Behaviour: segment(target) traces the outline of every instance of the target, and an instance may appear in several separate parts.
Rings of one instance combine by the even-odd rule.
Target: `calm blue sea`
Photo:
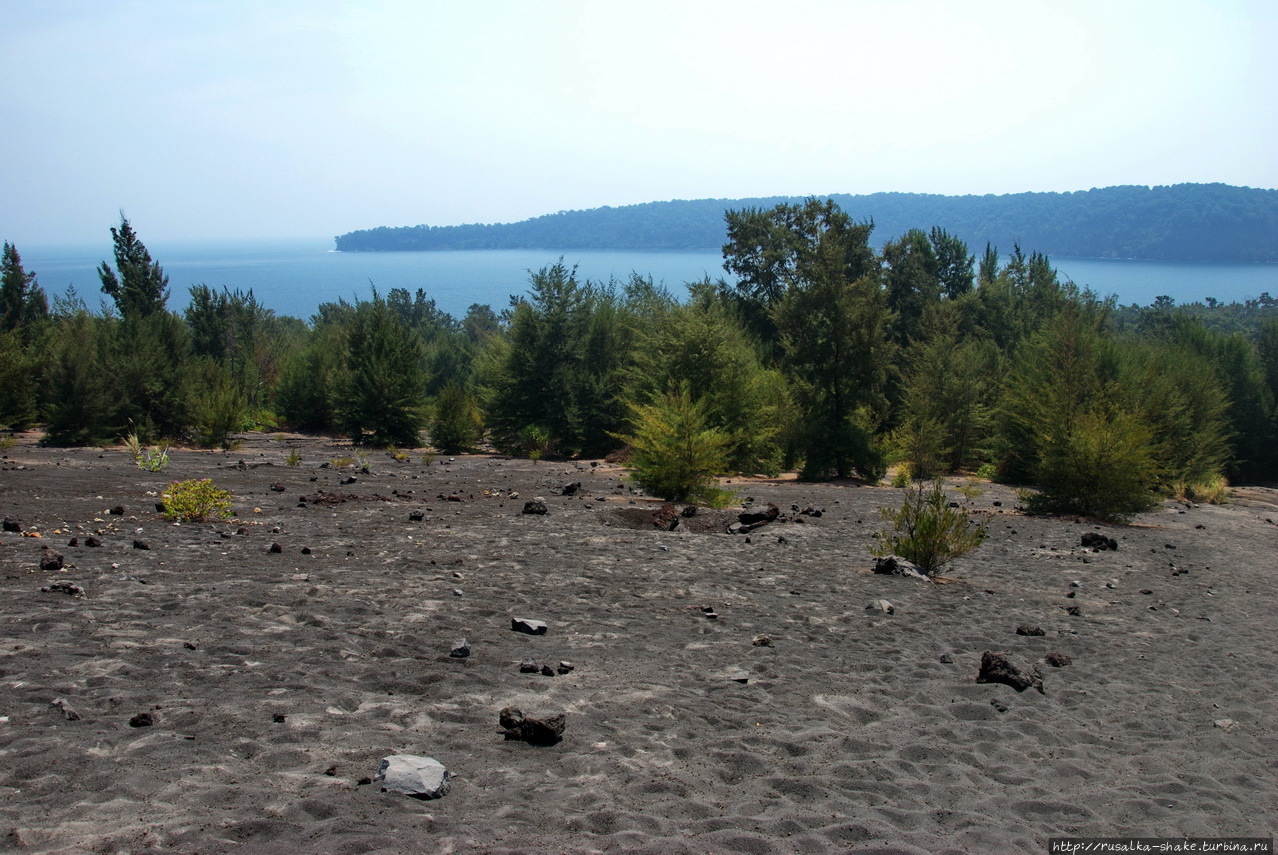
[[[424,289],[441,309],[459,318],[475,303],[490,305],[499,312],[509,305],[510,297],[527,292],[530,274],[559,260],[578,267],[578,279],[627,281],[634,272],[651,277],[682,297],[684,283],[727,276],[720,251],[677,252],[506,250],[364,253],[333,252],[331,238],[289,241],[186,244],[147,243],[149,250],[171,279],[170,307],[179,311],[187,304],[189,286],[197,284],[253,291],[260,303],[280,314],[310,319],[321,302],[368,297],[374,285],[382,295],[393,288]],[[1278,295],[1278,264],[1206,264],[1064,258],[1051,259],[1061,276],[1104,295],[1115,294],[1120,304],[1151,304],[1158,295],[1169,295],[1178,302],[1200,301],[1209,296],[1224,302],[1249,300],[1265,292]],[[52,298],[72,284],[92,309],[101,297],[97,266],[112,256],[109,242],[100,246],[62,247],[18,246],[25,268],[36,273],[40,284]]]

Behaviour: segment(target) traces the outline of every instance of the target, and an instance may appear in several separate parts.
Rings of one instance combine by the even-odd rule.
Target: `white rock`
[[[873,614],[893,614],[895,610],[894,606],[890,602],[885,599],[878,599],[868,604],[865,610]]]
[[[450,787],[450,774],[440,762],[432,758],[412,755],[395,755],[383,758],[376,778],[382,781],[382,792],[396,792],[424,799],[440,798],[448,792]]]

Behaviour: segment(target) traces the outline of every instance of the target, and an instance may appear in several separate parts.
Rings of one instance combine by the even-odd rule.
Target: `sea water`
[[[686,294],[685,283],[718,278],[735,281],[723,268],[721,251],[489,250],[343,253],[332,250],[332,239],[211,243],[148,243],[148,248],[170,278],[170,308],[180,310],[186,306],[192,284],[253,292],[259,303],[279,314],[309,319],[323,301],[369,299],[374,288],[383,295],[394,288],[423,289],[441,309],[460,319],[472,304],[489,305],[498,313],[509,306],[512,297],[527,295],[532,274],[559,261],[576,269],[578,280],[626,282],[636,273],[668,288],[677,298]],[[1149,305],[1159,296],[1171,296],[1177,303],[1203,301],[1210,296],[1224,303],[1254,299],[1263,293],[1278,294],[1278,264],[1211,264],[1059,258],[1051,258],[1062,280],[1068,279],[1103,296],[1115,295],[1120,305]],[[52,299],[72,285],[92,310],[98,307],[101,296],[97,267],[112,256],[109,242],[101,246],[18,247],[26,270],[37,274],[39,284]]]

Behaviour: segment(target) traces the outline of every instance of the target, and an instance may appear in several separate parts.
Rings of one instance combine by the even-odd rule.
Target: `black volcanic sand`
[[[1126,527],[1017,513],[1015,493],[998,485],[964,504],[990,519],[990,539],[934,584],[872,574],[866,544],[899,489],[757,481],[731,484],[757,508],[774,501],[783,517],[745,536],[722,533],[730,513],[693,518],[705,531],[661,532],[650,521],[658,504],[629,490],[616,467],[470,456],[426,462],[372,453],[369,475],[320,465],[351,450],[327,439],[252,436],[234,453],[175,450],[165,473],[143,473],[119,449],[43,449],[29,436],[0,460],[0,511],[24,530],[0,534],[0,850],[22,852],[174,853],[639,852],[655,853],[1044,852],[1051,836],[1263,836],[1278,830],[1278,526],[1278,490],[1249,488],[1221,507],[1167,504]],[[169,480],[209,476],[235,494],[235,521],[167,524],[154,505]],[[451,793],[430,802],[381,791],[374,777],[382,757],[400,753],[433,756],[453,773]],[[509,705],[531,716],[567,715],[563,741],[547,748],[504,739],[497,717]],[[975,682],[984,651],[1003,651],[1042,672],[1044,693]],[[1118,551],[1083,550],[1079,536],[1097,530],[1116,539]],[[547,622],[544,636],[511,631],[514,616]],[[553,676],[519,672],[527,659],[574,670]],[[63,570],[39,569],[44,545],[65,556]],[[40,589],[61,581],[82,586],[84,597]],[[544,497],[547,515],[520,513],[532,498]],[[895,605],[891,616],[864,610],[880,597]],[[468,659],[448,656],[462,637],[473,649]],[[283,465],[290,448],[301,452],[301,466]],[[1044,663],[1048,653],[1069,657],[1063,668]]]

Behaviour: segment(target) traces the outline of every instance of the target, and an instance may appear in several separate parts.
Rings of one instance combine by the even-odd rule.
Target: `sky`
[[[0,237],[19,246],[104,242],[123,211],[144,241],[321,238],[369,227],[516,221],[558,211],[669,200],[892,191],[961,194],[1086,190],[1093,187],[1211,182],[1278,189],[1278,4],[1270,0],[632,0],[182,0],[0,0]]]

